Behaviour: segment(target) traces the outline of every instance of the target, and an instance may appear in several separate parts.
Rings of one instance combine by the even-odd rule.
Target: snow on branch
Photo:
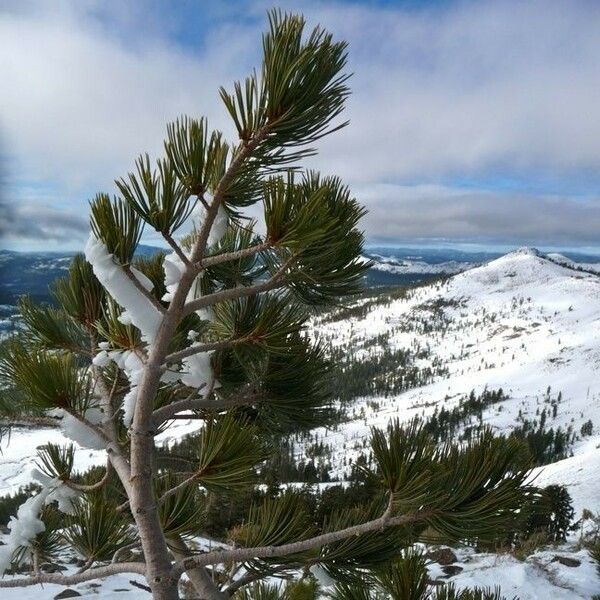
[[[10,532],[5,540],[5,545],[0,547],[0,574],[4,573],[11,565],[14,553],[20,548],[31,547],[33,541],[37,535],[45,531],[46,526],[40,518],[40,513],[45,505],[57,501],[59,510],[66,513],[72,513],[74,499],[78,496],[76,492],[65,485],[58,479],[52,479],[36,469],[32,469],[32,477],[43,485],[40,492],[34,496],[29,497],[24,503],[19,506],[16,517],[12,516],[7,526]]]
[[[155,338],[162,319],[162,314],[154,304],[127,275],[122,267],[108,251],[104,243],[91,233],[85,248],[85,255],[87,260],[92,266],[94,273],[105,289],[124,310],[119,317],[119,321],[125,324],[132,324],[140,330],[143,341],[150,344]],[[149,292],[153,286],[150,280],[138,270],[133,267],[129,267],[130,272],[137,280],[141,286]]]

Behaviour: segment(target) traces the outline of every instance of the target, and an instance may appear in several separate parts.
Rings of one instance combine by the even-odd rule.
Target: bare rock
[[[552,562],[558,562],[563,565],[569,567],[577,567],[581,565],[581,561],[573,558],[556,555],[552,560]]]
[[[430,551],[426,554],[426,558],[441,565],[449,565],[458,561],[456,554],[449,548],[440,548],[435,550]]]
[[[444,572],[446,576],[451,577],[460,573],[463,571],[463,568],[459,566],[455,565],[447,565],[442,567],[442,571]]]
[[[75,590],[68,588],[54,596],[54,600],[60,600],[68,598],[72,598],[81,596],[81,594]]]
[[[44,563],[40,565],[40,570],[45,573],[56,573],[67,570],[65,569],[67,568],[63,566],[55,563]]]

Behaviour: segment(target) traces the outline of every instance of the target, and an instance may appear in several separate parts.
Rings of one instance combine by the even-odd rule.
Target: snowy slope
[[[593,435],[574,443],[574,458],[541,468],[539,483],[561,481],[569,483],[577,511],[585,507],[600,512],[600,486],[596,474],[600,465],[600,378],[600,277],[557,264],[531,249],[520,249],[485,265],[454,276],[444,283],[418,288],[410,296],[373,309],[363,318],[316,325],[320,336],[342,347],[365,346],[364,352],[383,352],[386,345],[391,348],[428,347],[429,353],[420,366],[438,362],[445,366],[448,373],[430,384],[392,397],[359,400],[354,412],[361,418],[344,424],[335,432],[319,431],[319,439],[345,452],[334,453],[335,465],[342,472],[343,455],[356,453],[368,435],[370,426],[384,426],[393,416],[406,420],[415,415],[429,415],[440,405],[450,409],[473,388],[478,394],[486,387],[491,390],[501,388],[510,398],[485,412],[484,420],[501,433],[516,427],[520,415],[531,420],[548,404],[548,386],[552,400],[562,394],[556,417],[549,425],[579,432],[582,424],[591,419],[595,426]],[[380,334],[390,334],[384,345],[372,344]],[[422,324],[429,316],[432,331],[424,331]]]

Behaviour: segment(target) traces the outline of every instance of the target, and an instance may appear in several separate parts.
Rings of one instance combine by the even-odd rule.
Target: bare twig
[[[419,511],[410,514],[397,516],[390,516],[387,507],[385,513],[379,518],[357,525],[336,531],[325,533],[308,539],[279,546],[268,546],[248,548],[237,548],[230,550],[220,550],[190,557],[176,564],[174,570],[176,576],[194,567],[226,563],[232,561],[245,561],[260,558],[271,558],[288,556],[323,546],[352,537],[390,527],[399,526],[404,524],[423,520],[432,514],[423,511]]]
[[[77,483],[69,480],[63,481],[66,486],[76,491],[83,492],[90,492],[95,491],[103,487],[108,481],[110,474],[111,465],[110,461],[107,461],[106,469],[105,473],[101,479],[97,482],[93,484],[86,485]]]
[[[203,474],[198,470],[179,484],[168,490],[161,495],[158,501],[159,505],[163,504],[168,498],[178,493],[182,489],[189,485],[199,477]]]
[[[272,277],[265,281],[248,287],[238,287],[225,289],[193,300],[185,305],[184,310],[184,316],[200,309],[212,306],[220,302],[252,296],[267,291],[273,290],[283,286],[285,283],[285,273],[296,257],[292,256],[285,261]]]
[[[199,268],[204,268],[252,256],[271,247],[271,244],[267,242],[263,242],[254,246],[235,251],[207,257],[202,260],[198,265]]]
[[[111,564],[114,564],[118,562],[118,559],[122,553],[136,548],[140,546],[140,542],[139,540],[132,543],[122,547],[116,550],[113,555],[111,560]]]
[[[184,399],[156,409],[153,414],[153,420],[155,428],[165,421],[176,418],[177,413],[189,410],[223,410],[227,408],[231,408],[248,405],[256,402],[258,398],[258,394],[254,392],[247,393],[227,398],[219,399],[210,398],[210,394],[203,398],[188,397]],[[184,418],[192,418],[187,416]]]
[[[169,233],[161,232],[163,237],[181,260],[183,264],[187,267],[192,266],[188,258],[182,249],[172,237]]]
[[[135,275],[131,269],[130,265],[122,265],[122,268],[127,277],[131,280],[134,285],[145,297],[149,301],[150,301],[157,310],[162,313],[166,313],[166,310],[159,300],[154,297],[141,283]]]
[[[67,575],[54,573],[41,573],[30,577],[9,579],[4,579],[0,580],[0,588],[7,588],[26,587],[38,584],[48,583],[67,586],[105,577],[121,573],[136,573],[144,576],[146,571],[144,563],[134,562],[128,563],[118,563],[90,569],[84,572],[71,575]]]

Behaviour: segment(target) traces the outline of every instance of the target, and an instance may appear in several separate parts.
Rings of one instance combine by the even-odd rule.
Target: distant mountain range
[[[486,263],[499,257],[502,253],[490,252],[470,252],[445,248],[393,248],[372,246],[365,251],[364,257],[373,263],[367,274],[366,282],[367,286],[393,286],[425,281],[445,275],[453,275]],[[14,313],[14,307],[21,295],[30,295],[37,303],[50,301],[49,286],[55,279],[64,275],[74,254],[73,252],[18,252],[0,249],[0,318],[4,318]],[[548,258],[565,265],[582,267],[589,271],[595,268],[600,269],[600,257],[593,257],[582,255],[572,255],[568,257],[552,253]],[[150,256],[162,250],[156,246],[140,245],[137,251],[139,255]]]
[[[18,252],[0,249],[0,305],[4,314],[15,305],[19,297],[26,294],[31,296],[35,301],[41,302],[50,301],[49,286],[56,278],[65,275],[74,253],[70,252]],[[371,259],[374,263],[367,276],[367,285],[395,285],[417,281],[444,273],[455,273],[472,266],[473,262],[427,262],[423,259],[413,260],[404,256],[386,256],[380,251],[366,254],[365,258]],[[162,250],[158,247],[139,245],[137,253],[141,255],[152,255]]]

